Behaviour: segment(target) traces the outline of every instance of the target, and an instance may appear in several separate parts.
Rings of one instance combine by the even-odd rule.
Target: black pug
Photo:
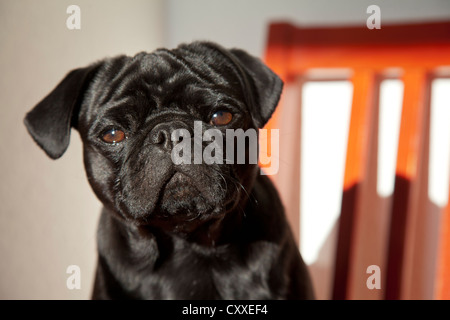
[[[203,130],[216,128],[225,134],[226,129],[261,129],[271,116],[278,102],[282,89],[282,80],[258,59],[239,49],[228,50],[210,42],[195,42],[179,46],[174,50],[161,49],[148,53],[110,58],[70,72],[54,90],[26,115],[25,125],[37,144],[53,159],[60,158],[68,146],[71,126],[78,130],[84,145],[84,161],[88,179],[93,190],[104,206],[98,228],[98,263],[93,293],[95,299],[313,299],[313,292],[309,275],[290,231],[280,199],[270,180],[260,173],[257,164],[226,161],[222,164],[187,163],[174,164],[171,157],[172,149],[185,138],[173,138],[172,132],[181,128],[193,133],[194,121],[201,121]]]

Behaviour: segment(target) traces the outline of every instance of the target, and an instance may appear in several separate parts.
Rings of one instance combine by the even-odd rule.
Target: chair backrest
[[[270,26],[265,62],[287,83],[308,80],[309,71],[313,69],[327,70],[342,69],[352,70],[349,80],[353,83],[353,94],[347,147],[342,201],[337,240],[332,295],[332,299],[416,299],[433,298],[450,299],[450,209],[433,205],[428,197],[428,170],[430,119],[430,99],[431,81],[438,77],[449,77],[450,55],[450,22],[384,26],[380,29],[369,30],[365,27],[313,28],[301,28],[285,23],[275,23]],[[394,77],[403,80],[404,91],[395,175],[395,185],[392,197],[385,199],[379,196],[376,191],[378,137],[379,89],[381,80]],[[296,166],[287,168],[280,164],[279,173],[273,177],[282,194],[291,224],[298,240],[300,208],[299,202],[300,186],[298,180],[300,163],[298,158]],[[281,128],[280,133],[295,125],[289,118],[300,117],[301,99],[282,99],[278,109],[268,124],[267,128]],[[367,276],[366,270],[369,265],[380,265],[383,283],[381,290],[368,290],[366,284]],[[280,141],[280,157],[298,157],[300,151],[298,132],[293,138]],[[430,282],[430,276],[437,278]]]

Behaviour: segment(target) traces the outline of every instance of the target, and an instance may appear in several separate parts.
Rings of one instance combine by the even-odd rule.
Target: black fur
[[[152,53],[140,53],[133,57],[123,56],[103,60],[87,67],[71,71],[63,81],[26,116],[25,123],[31,135],[50,157],[55,159],[61,156],[68,146],[71,126],[78,130],[83,141],[86,172],[93,190],[104,206],[98,231],[98,265],[93,295],[96,299],[312,299],[313,295],[310,279],[292,236],[277,192],[268,178],[259,174],[257,164],[173,164],[170,154],[174,144],[169,137],[174,129],[183,128],[192,133],[194,121],[202,121],[203,131],[213,127],[208,121],[215,111],[225,109],[233,114],[232,122],[219,128],[224,134],[226,129],[255,129],[263,127],[275,109],[282,90],[282,81],[259,60],[238,49],[227,50],[210,42],[195,42],[172,50],[160,49]],[[111,127],[124,131],[127,139],[119,143],[109,144],[101,140],[102,135]]]

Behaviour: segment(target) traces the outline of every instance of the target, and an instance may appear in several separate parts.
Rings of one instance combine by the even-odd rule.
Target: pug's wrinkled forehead
[[[226,64],[217,56],[215,61],[209,55],[160,49],[152,53],[141,53],[133,57],[119,57],[105,61],[104,65],[95,77],[86,97],[81,116],[86,126],[91,126],[98,117],[98,113],[104,113],[105,117],[112,115],[121,119],[121,108],[123,113],[123,118],[130,117],[130,112],[135,112],[135,119],[146,119],[154,113],[164,111],[172,112],[178,111],[193,115],[193,119],[202,120],[205,110],[218,107],[225,107],[236,112],[245,112],[250,114],[245,98],[245,93],[235,70],[231,68],[230,62]],[[98,108],[96,113],[86,112],[85,108]]]

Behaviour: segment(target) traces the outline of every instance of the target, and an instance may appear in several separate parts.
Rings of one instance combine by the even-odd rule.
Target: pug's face
[[[139,224],[158,225],[166,228],[190,230],[203,223],[223,218],[228,213],[239,209],[246,201],[257,172],[256,163],[237,164],[236,158],[242,150],[234,146],[232,154],[226,148],[227,144],[238,142],[226,136],[229,129],[256,130],[262,127],[271,115],[278,101],[282,86],[280,79],[257,59],[239,50],[226,50],[215,44],[198,42],[169,50],[161,49],[151,53],[140,53],[133,57],[122,56],[105,60],[85,68],[74,70],[39,104],[27,116],[25,122],[36,142],[53,158],[59,158],[68,146],[71,125],[78,130],[83,141],[85,166],[89,182],[97,196],[109,210],[121,218]],[[223,157],[223,161],[207,162],[202,156],[207,146],[217,139],[223,139],[210,155]],[[214,129],[214,139],[205,139],[205,133]],[[251,145],[247,144],[244,150],[248,161]],[[181,152],[185,162],[173,161]]]

